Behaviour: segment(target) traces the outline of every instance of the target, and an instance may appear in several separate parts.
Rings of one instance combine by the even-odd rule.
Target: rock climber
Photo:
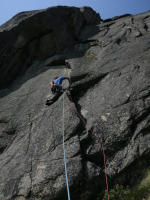
[[[62,85],[63,80],[66,80],[66,78],[69,82],[70,85],[70,79],[68,77],[60,76],[55,75],[52,82],[50,82],[50,86],[52,94],[52,97],[48,100],[46,101],[46,105],[50,105],[54,103],[54,102],[58,100],[59,97],[63,94]]]

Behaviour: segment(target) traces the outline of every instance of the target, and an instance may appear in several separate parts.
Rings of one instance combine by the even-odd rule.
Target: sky
[[[138,14],[150,10],[150,0],[0,0],[0,25],[1,25],[7,21],[15,15],[20,12],[25,11],[41,9],[53,6],[61,5],[74,6],[78,7],[87,6],[92,7],[95,11],[99,13],[102,19],[104,19],[111,18],[115,16],[119,16],[125,14]]]

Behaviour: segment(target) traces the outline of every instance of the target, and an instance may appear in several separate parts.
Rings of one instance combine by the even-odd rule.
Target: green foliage
[[[150,168],[148,168],[142,171],[143,175],[144,178],[141,181],[140,178],[137,182],[136,186],[133,187],[129,189],[130,188],[125,188],[121,185],[119,185],[117,184],[114,188],[109,191],[109,199],[112,200],[143,200],[143,199],[147,200],[150,195]],[[107,193],[107,191],[105,191],[105,196],[104,194],[103,200],[108,200]]]
[[[150,183],[145,186],[139,187],[141,188],[137,187],[136,187],[130,190],[131,189],[124,189],[122,185],[118,185],[118,183],[113,190],[112,188],[109,192],[109,199],[112,200],[142,200],[143,198],[147,198],[150,193]],[[107,193],[107,191],[105,191],[105,194],[103,200],[108,200]]]
[[[136,187],[131,190],[131,193],[135,200],[142,200],[143,198],[147,198],[148,196],[149,194],[150,196],[150,183],[147,183],[149,184],[140,187]]]
[[[129,190],[125,190],[122,185],[118,185],[118,183],[113,190],[112,188],[109,192],[109,196],[110,200],[133,200],[135,199],[131,197],[130,199],[130,192]],[[103,200],[107,200],[108,199],[107,195],[107,191],[105,191],[105,194]]]

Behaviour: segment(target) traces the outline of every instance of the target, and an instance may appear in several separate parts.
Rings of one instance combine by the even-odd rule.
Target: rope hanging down
[[[91,128],[90,129],[84,120],[75,107],[70,100],[66,93],[65,94],[65,95],[72,108],[73,108],[79,117],[82,121],[84,124],[86,128],[87,126],[88,131],[89,131],[93,134],[96,139],[100,144],[102,148],[104,160],[105,173],[106,183],[107,192],[108,200],[109,200],[109,195],[108,182],[107,177],[106,162],[106,158],[104,150],[104,147],[102,142],[98,136],[93,132]],[[64,94],[63,95],[64,97]]]
[[[68,200],[70,200],[70,196],[69,187],[68,181],[67,170],[66,162],[65,149],[64,135],[64,93],[63,95],[63,111],[62,122],[63,136],[63,144],[64,158],[65,170],[66,178],[67,190],[68,196]]]

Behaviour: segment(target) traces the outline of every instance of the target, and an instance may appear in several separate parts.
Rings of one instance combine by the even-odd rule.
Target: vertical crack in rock
[[[97,142],[96,140],[90,131],[88,131],[86,126],[84,124],[80,117],[77,115],[80,121],[80,125],[77,132],[79,138],[81,151],[82,163],[82,174],[83,178],[80,182],[80,197],[84,199],[93,199],[97,198],[97,195],[100,195],[102,199],[102,197],[99,190],[100,188],[104,190],[105,186],[106,185],[102,184],[105,180],[104,165],[104,160],[102,151],[101,146],[99,143],[98,146],[100,146],[100,148],[97,152],[90,155],[88,155],[87,150],[91,146],[97,149]],[[73,100],[75,107],[86,123],[87,123],[87,119],[82,115],[81,110],[77,100]],[[89,128],[93,129],[92,127]],[[87,126],[89,126],[88,123]]]
[[[26,153],[27,154],[30,146],[32,133],[32,128],[33,122],[31,120],[31,114],[29,114],[29,124],[28,122],[29,126],[29,130],[28,143]]]
[[[33,180],[32,176],[33,172],[33,161],[32,154],[30,158],[31,160],[31,165],[30,163],[31,167],[29,174],[31,182],[31,187],[30,191],[28,195],[28,198],[32,197],[33,185]]]
[[[28,137],[27,139],[28,141],[25,154],[25,155],[30,157],[27,159],[30,159],[30,169],[28,173],[29,173],[30,180],[31,184],[30,191],[28,191],[28,195],[27,193],[25,198],[29,199],[32,198],[33,183],[32,179],[33,180],[32,176],[33,170],[33,156],[31,151],[30,153],[31,149],[30,147],[32,144],[32,127],[33,123],[31,119],[31,113],[29,113],[28,115],[28,119],[29,123],[28,121],[29,129]],[[30,86],[29,92],[30,94],[31,88],[33,84]],[[26,185],[25,187],[27,187]]]
[[[89,148],[90,145],[93,145],[91,141],[96,140],[95,138],[90,131],[91,130],[87,130],[87,129],[89,125],[85,126],[85,124],[84,123],[85,122],[86,124],[87,123],[87,119],[82,115],[81,111],[81,107],[78,103],[78,100],[80,99],[76,99],[76,96],[75,98],[73,92],[71,92],[72,95],[74,100],[73,101],[76,109],[79,113],[82,118],[81,118],[77,115],[80,121],[79,131],[77,131],[78,133],[81,148],[82,156],[83,161],[87,161],[91,162],[96,165],[99,166],[100,166],[100,163],[103,165],[103,161],[102,161],[102,163],[96,160],[98,159],[96,159],[98,156],[100,161],[100,156],[103,160],[103,153],[102,155],[99,155],[99,153],[94,155],[94,153],[91,158],[89,158],[91,157],[86,155],[86,148]],[[84,139],[84,136],[83,135],[87,135],[85,139],[82,140],[86,140],[83,142],[81,142],[81,137],[83,136]],[[83,119],[85,121],[83,122],[82,120]],[[90,127],[91,129],[92,131],[92,127]],[[97,82],[94,83],[97,84]],[[88,91],[83,91],[86,92]],[[93,160],[92,158],[93,156]],[[94,158],[95,156],[95,159]]]

